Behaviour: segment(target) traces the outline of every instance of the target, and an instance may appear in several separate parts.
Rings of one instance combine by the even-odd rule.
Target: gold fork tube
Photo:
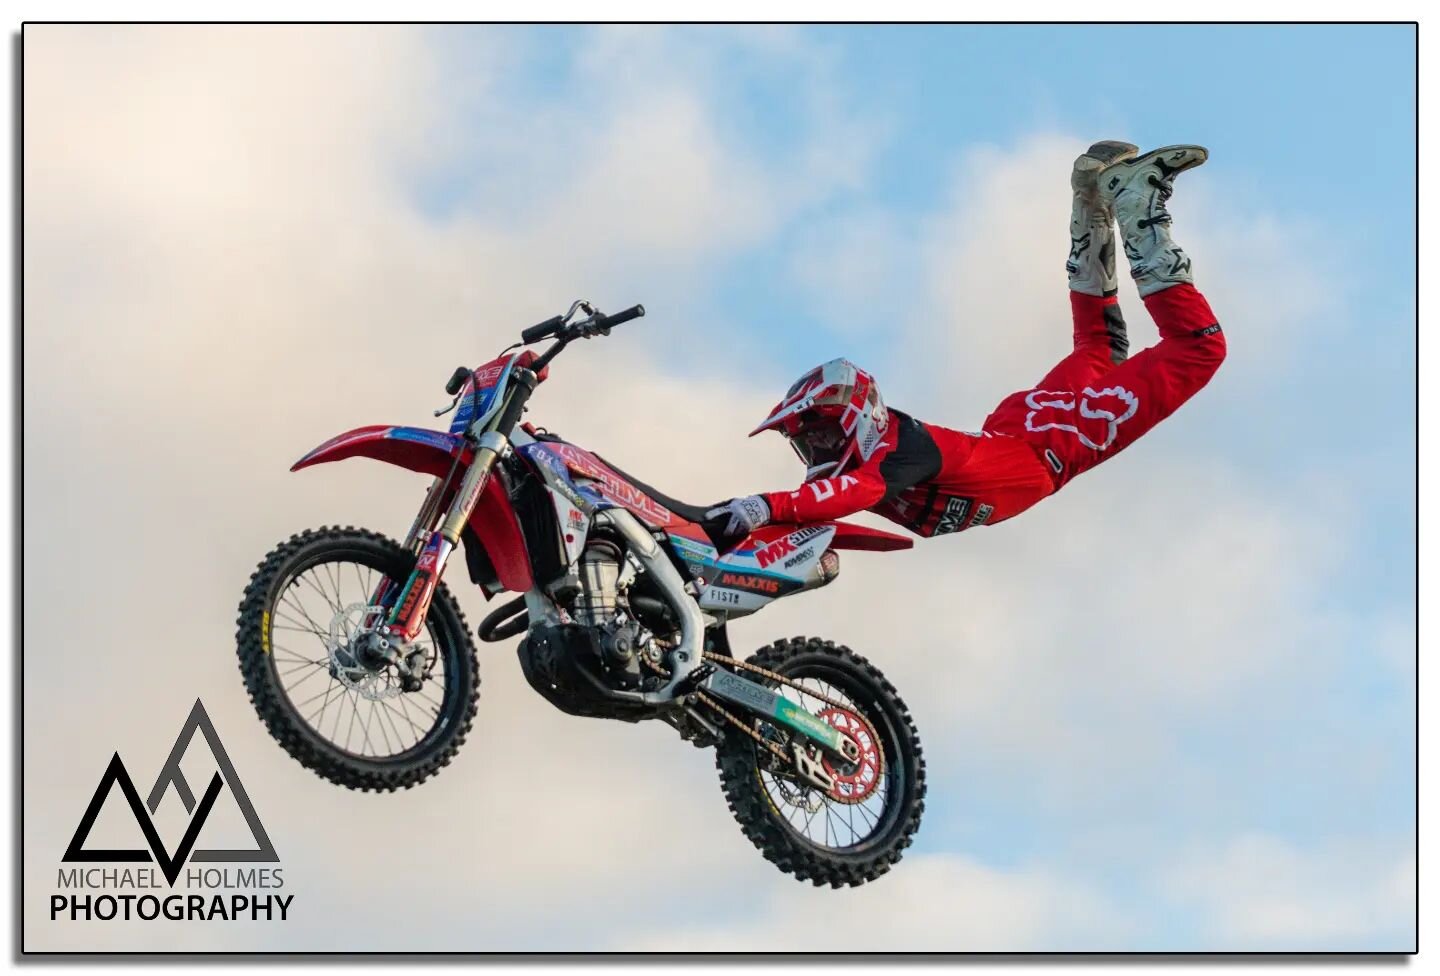
[[[440,527],[441,536],[453,545],[457,544],[464,527],[478,502],[481,492],[497,460],[507,443],[507,438],[491,430],[482,436],[473,460],[465,475]]]

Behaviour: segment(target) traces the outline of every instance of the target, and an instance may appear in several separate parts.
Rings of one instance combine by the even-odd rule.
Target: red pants
[[[1127,360],[1128,342],[1116,298],[1071,293],[1075,350],[1055,366],[1034,389],[1010,394],[985,421],[984,430],[1017,437],[1034,445],[1056,476],[1056,487],[1119,452],[1176,410],[1211,379],[1226,355],[1226,341],[1206,300],[1192,285],[1182,284],[1152,294],[1143,301],[1159,329],[1162,341]]]

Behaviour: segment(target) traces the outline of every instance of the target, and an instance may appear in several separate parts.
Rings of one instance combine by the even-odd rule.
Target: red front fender
[[[372,425],[351,430],[331,438],[302,457],[291,467],[291,471],[353,457],[368,457],[421,473],[443,478],[448,474],[457,455],[461,458],[462,466],[469,463],[472,453],[461,436],[420,428],[380,425]],[[468,522],[489,557],[501,585],[508,590],[523,592],[533,588],[533,575],[524,540],[515,513],[499,479],[491,476]]]
[[[417,428],[385,425],[372,425],[351,430],[333,437],[309,452],[291,466],[291,471],[357,456],[369,457],[415,471],[441,477],[447,474],[457,452],[468,452],[461,437],[447,433]]]

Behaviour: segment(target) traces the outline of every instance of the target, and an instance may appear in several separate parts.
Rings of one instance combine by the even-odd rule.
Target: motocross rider
[[[756,431],[780,430],[808,467],[800,489],[734,498],[708,511],[707,520],[724,521],[724,535],[741,536],[769,522],[803,523],[834,519],[868,509],[927,537],[1005,521],[1034,505],[1076,476],[1115,455],[1177,409],[1208,382],[1225,358],[1226,341],[1213,312],[1193,283],[1190,257],[1173,241],[1167,204],[1176,176],[1207,161],[1207,149],[1191,145],[1170,146],[1137,156],[1137,146],[1110,141],[1095,143],[1074,163],[1070,253],[1067,261],[1075,347],[1035,387],[1007,396],[974,433],[922,422],[884,404],[873,377],[843,358],[826,363],[802,375]],[[1158,343],[1129,358],[1126,328],[1118,305],[1113,223],[1117,223],[1133,280],[1162,337]]]

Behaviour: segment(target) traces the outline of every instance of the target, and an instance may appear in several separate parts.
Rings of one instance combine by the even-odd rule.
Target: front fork
[[[390,607],[386,621],[379,629],[382,639],[403,645],[415,639],[424,625],[431,601],[447,562],[474,510],[496,463],[509,446],[509,434],[518,422],[525,405],[537,382],[536,373],[520,367],[512,374],[512,384],[502,409],[478,437],[473,457],[441,522],[438,531],[429,531],[432,498],[438,504],[437,492],[443,492],[447,479],[432,485],[431,492],[405,543],[411,548],[424,537],[424,543],[418,554],[415,568],[392,602],[390,584],[383,580],[372,605]]]
[[[407,540],[411,545],[428,534],[418,555],[415,568],[393,602],[393,608],[380,630],[388,639],[405,644],[417,638],[423,626],[435,591],[448,560],[458,544],[462,532],[479,500],[495,464],[508,446],[508,437],[492,429],[481,436],[473,458],[437,531],[428,532],[418,520]],[[382,591],[375,596],[381,602],[387,594]],[[391,584],[381,582],[382,590],[387,590]],[[432,492],[442,487],[437,481]]]

